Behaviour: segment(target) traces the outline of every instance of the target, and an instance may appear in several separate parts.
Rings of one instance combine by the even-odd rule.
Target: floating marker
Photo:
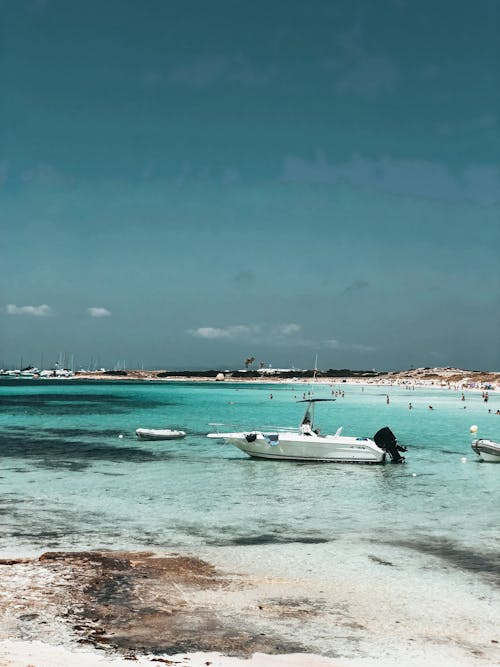
[[[462,463],[466,463],[467,462],[467,458],[465,457],[461,457],[461,459],[460,459]]]
[[[478,430],[478,426],[476,425],[472,425],[470,428],[470,432],[472,433],[476,433]]]
[[[122,433],[121,435],[120,433],[118,436],[119,439],[122,439],[123,437]]]

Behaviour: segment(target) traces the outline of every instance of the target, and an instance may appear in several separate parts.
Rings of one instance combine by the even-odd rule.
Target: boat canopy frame
[[[312,398],[299,400],[298,399],[297,403],[308,403],[304,415],[300,423],[300,427],[301,426],[308,422],[313,430],[314,428],[314,422],[315,404],[319,402],[333,402],[337,399],[333,398]]]

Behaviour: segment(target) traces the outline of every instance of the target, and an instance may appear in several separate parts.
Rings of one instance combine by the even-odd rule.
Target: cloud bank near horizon
[[[88,307],[87,311],[91,317],[96,318],[100,318],[107,317],[111,316],[111,312],[107,309],[103,307]]]
[[[45,304],[38,306],[26,305],[28,306],[18,306],[14,304],[8,304],[5,308],[5,312],[9,315],[25,315],[37,317],[47,317],[53,314],[52,308],[49,305]]]

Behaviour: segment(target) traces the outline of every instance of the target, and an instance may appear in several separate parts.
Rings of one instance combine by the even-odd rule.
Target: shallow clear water
[[[500,465],[478,462],[470,447],[469,425],[478,424],[480,436],[500,440],[500,396],[492,395],[486,404],[479,393],[468,393],[464,403],[458,391],[341,385],[346,396],[318,407],[316,419],[323,433],[333,432],[342,424],[345,434],[372,436],[380,426],[390,425],[400,442],[409,446],[405,465],[365,466],[252,460],[229,445],[204,437],[210,431],[298,425],[304,406],[295,404],[309,385],[253,385],[216,383],[56,382],[6,380],[0,384],[0,552],[4,554],[39,553],[45,549],[112,548],[196,549],[221,546],[252,549],[257,545],[322,545],[326,557],[333,542],[355,558],[370,545],[379,545],[382,553],[399,554],[400,559],[437,557],[452,567],[468,573],[478,572],[495,586],[500,584],[499,540],[500,506]],[[189,431],[185,440],[156,442],[137,441],[134,432],[137,427],[174,427]],[[314,386],[315,397],[331,397],[331,386]]]

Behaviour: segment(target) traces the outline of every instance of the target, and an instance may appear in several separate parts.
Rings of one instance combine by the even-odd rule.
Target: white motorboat
[[[144,440],[165,440],[180,439],[186,437],[186,432],[181,430],[171,429],[149,429],[139,428],[135,431],[137,438]]]
[[[500,463],[500,443],[496,442],[486,439],[477,439],[472,441],[472,448],[475,453],[483,460],[489,462],[496,462]]]
[[[297,431],[282,431],[266,432],[257,430],[245,432],[223,433],[209,433],[207,437],[222,439],[252,457],[270,459],[305,461],[380,464],[384,463],[388,453],[393,463],[399,463],[405,461],[400,452],[407,449],[398,445],[395,437],[388,427],[381,428],[373,438],[346,436],[341,435],[342,427],[333,435],[322,435],[319,430],[314,428],[314,409],[317,402],[328,402],[336,399],[309,399],[304,401],[307,405],[304,416]]]

